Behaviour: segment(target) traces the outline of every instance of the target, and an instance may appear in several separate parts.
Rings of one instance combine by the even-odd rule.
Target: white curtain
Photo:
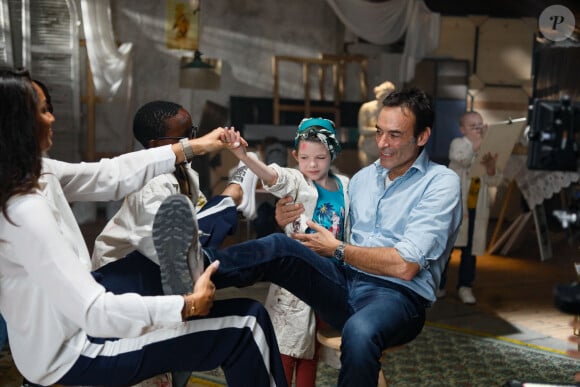
[[[391,0],[383,2],[371,2],[364,0],[327,0],[328,3],[348,29],[358,36],[372,43],[379,45],[391,44],[397,41],[405,34],[405,45],[400,66],[400,72],[405,82],[413,78],[416,63],[437,47],[439,42],[440,14],[431,12],[422,0]]]
[[[96,95],[110,101],[114,96],[125,79],[129,90],[132,82],[132,64],[131,59],[132,43],[123,43],[118,48],[115,40],[110,12],[110,0],[81,0],[82,18],[88,56],[94,84]]]
[[[13,65],[12,40],[11,30],[11,26],[8,0],[2,0],[0,3],[0,62],[10,67],[14,66]]]

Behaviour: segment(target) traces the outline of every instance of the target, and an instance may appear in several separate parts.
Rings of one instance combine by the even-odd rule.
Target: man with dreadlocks
[[[334,122],[323,118],[304,118],[298,127],[292,153],[298,164],[298,169],[281,167],[274,163],[269,165],[248,156],[239,132],[229,128],[224,132],[223,139],[232,153],[262,180],[264,188],[278,197],[292,196],[296,202],[304,204],[305,212],[300,218],[285,227],[286,234],[308,232],[307,220],[313,220],[330,231],[337,240],[344,240],[345,219],[348,209],[347,187],[349,178],[331,172],[331,164],[341,150],[336,134]],[[265,305],[270,315],[276,332],[288,385],[292,385],[292,378],[295,371],[297,387],[315,387],[317,364],[316,318],[312,308],[291,293],[278,285],[271,284]]]

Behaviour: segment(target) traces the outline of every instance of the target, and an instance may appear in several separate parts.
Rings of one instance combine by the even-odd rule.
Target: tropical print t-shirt
[[[345,207],[343,189],[339,180],[337,178],[337,182],[340,187],[340,189],[336,191],[330,191],[316,184],[315,183],[318,193],[318,199],[312,220],[329,230],[339,240],[343,240],[344,233],[345,213]]]

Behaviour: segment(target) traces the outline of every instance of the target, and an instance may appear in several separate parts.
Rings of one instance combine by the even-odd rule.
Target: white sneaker
[[[476,303],[476,299],[472,291],[472,288],[468,287],[460,287],[458,290],[458,295],[461,301],[466,304],[474,304]]]
[[[257,215],[256,210],[256,188],[258,179],[257,175],[248,168],[241,160],[237,168],[229,180],[229,184],[233,183],[238,184],[242,188],[243,194],[242,202],[237,208],[244,216],[246,219],[251,220],[255,219]],[[247,152],[248,156],[258,159],[258,156],[252,152]]]
[[[446,290],[444,289],[437,289],[436,291],[436,295],[437,299],[441,299],[446,297]]]

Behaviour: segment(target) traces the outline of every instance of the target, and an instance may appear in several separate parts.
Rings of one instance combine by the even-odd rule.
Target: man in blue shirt
[[[379,150],[379,159],[356,174],[349,184],[350,211],[349,215],[350,233],[345,243],[338,240],[328,231],[313,222],[308,222],[315,234],[293,234],[294,240],[279,233],[219,250],[205,250],[207,261],[221,261],[219,269],[212,279],[217,287],[250,285],[258,281],[271,281],[287,289],[313,307],[323,320],[342,332],[341,367],[338,386],[377,386],[382,350],[412,341],[421,331],[425,320],[425,309],[436,300],[435,294],[446,260],[453,246],[461,220],[461,201],[459,177],[451,170],[430,161],[424,148],[431,134],[434,116],[430,100],[419,88],[393,92],[385,99],[378,118],[376,140]]]

